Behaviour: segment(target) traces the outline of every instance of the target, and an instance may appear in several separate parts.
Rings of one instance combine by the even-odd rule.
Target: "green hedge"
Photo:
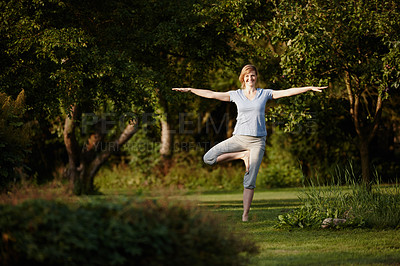
[[[74,205],[53,201],[37,200],[31,200],[15,206],[9,205],[0,205],[0,223],[1,245],[0,265],[208,265],[241,265],[245,264],[249,254],[258,252],[254,244],[228,232],[223,222],[207,213],[184,203],[161,201],[124,202],[106,201],[96,202]]]

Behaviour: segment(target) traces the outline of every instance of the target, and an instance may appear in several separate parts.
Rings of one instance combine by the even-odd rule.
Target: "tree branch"
[[[382,114],[382,108],[383,102],[381,94],[379,94],[377,100],[376,107],[373,124],[372,129],[368,137],[368,142],[370,142],[376,134],[376,132],[379,126]]]
[[[354,124],[356,132],[357,132],[358,136],[363,137],[363,133],[359,115],[360,103],[360,95],[356,92],[353,96],[353,90],[351,83],[351,77],[349,71],[345,71],[345,82],[348,95],[350,104],[350,113],[353,119]]]
[[[90,178],[93,178],[100,168],[107,160],[111,155],[119,150],[119,148],[123,146],[137,131],[139,127],[138,128],[139,120],[137,119],[128,124],[123,131],[116,140],[110,143],[109,148],[102,152],[97,156],[96,157],[91,164],[90,171],[90,175],[89,173]],[[111,149],[112,146],[115,149]]]
[[[351,83],[350,73],[347,70],[345,73],[345,82],[348,95],[350,104],[350,113],[354,119],[354,100],[352,92]]]
[[[360,97],[359,95],[355,95],[354,99],[354,112],[353,119],[355,127],[357,134],[361,137],[363,137],[363,133],[362,128],[360,121],[359,113],[360,105]]]

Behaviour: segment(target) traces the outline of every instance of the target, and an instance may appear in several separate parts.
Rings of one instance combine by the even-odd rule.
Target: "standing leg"
[[[242,221],[248,221],[248,217],[254,193],[254,189],[256,185],[256,180],[257,176],[262,160],[265,150],[265,137],[259,138],[250,139],[248,144],[249,150],[249,159],[250,163],[249,167],[249,171],[244,177],[243,183],[244,187],[243,198],[243,210]]]
[[[204,155],[203,159],[206,164],[213,165],[218,162],[225,162],[238,159],[242,159],[244,162],[246,167],[246,171],[243,182],[244,187],[243,198],[243,210],[242,221],[248,221],[248,217],[250,208],[253,198],[256,179],[265,149],[265,137],[257,138],[259,137],[241,136],[234,136],[218,144],[212,148]]]
[[[243,195],[243,210],[242,221],[248,221],[248,217],[250,208],[253,198],[254,193],[254,189],[250,189],[244,188]]]

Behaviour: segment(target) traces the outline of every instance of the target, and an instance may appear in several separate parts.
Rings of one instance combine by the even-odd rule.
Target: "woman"
[[[309,91],[315,91],[319,92],[326,87],[310,87],[292,88],[284,90],[273,90],[256,88],[258,72],[255,66],[246,64],[243,68],[239,77],[241,84],[241,89],[227,92],[216,92],[208,90],[189,88],[173,88],[173,90],[183,92],[191,92],[199,96],[224,101],[230,101],[236,104],[238,111],[237,122],[232,137],[216,145],[205,154],[203,159],[206,164],[212,165],[218,163],[231,161],[240,159],[244,161],[245,167],[243,201],[243,210],[242,221],[248,221],[249,212],[254,193],[256,179],[265,150],[265,143],[267,134],[265,124],[265,105],[268,100],[291,96],[303,93]]]

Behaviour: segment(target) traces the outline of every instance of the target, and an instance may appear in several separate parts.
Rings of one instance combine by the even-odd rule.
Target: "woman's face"
[[[255,71],[251,71],[245,75],[244,78],[245,87],[248,88],[254,88],[256,85],[257,80],[257,76]]]

